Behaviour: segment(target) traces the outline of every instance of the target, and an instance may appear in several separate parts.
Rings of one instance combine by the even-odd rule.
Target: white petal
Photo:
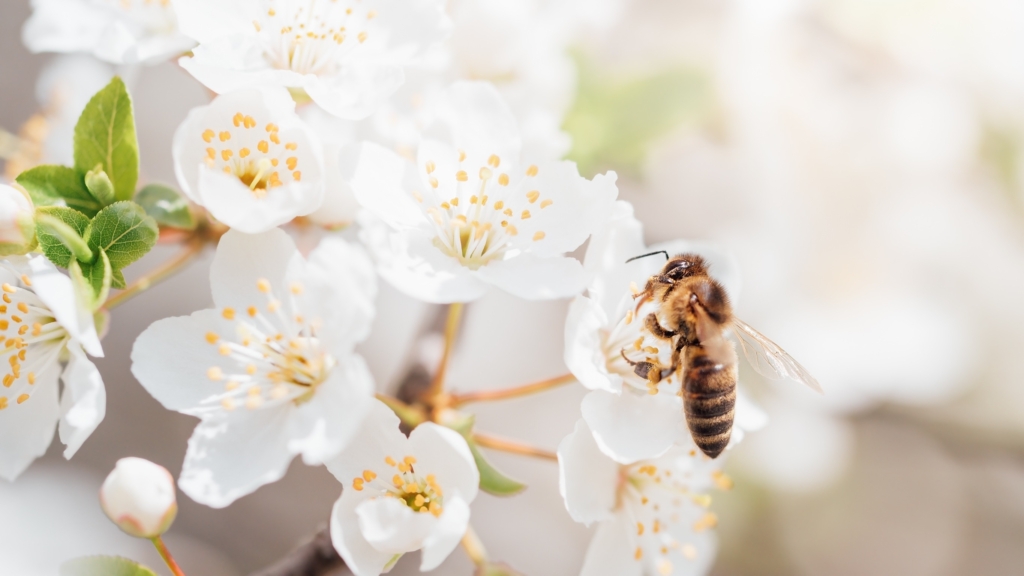
[[[391,409],[375,398],[370,403],[366,414],[362,421],[358,434],[359,441],[350,444],[334,458],[326,462],[326,466],[339,482],[348,487],[354,478],[360,477],[364,469],[380,469],[387,455],[400,460],[407,449],[407,439],[399,429],[400,421]]]
[[[606,359],[602,345],[602,331],[608,329],[608,316],[597,301],[583,296],[577,296],[570,306],[565,325],[565,344],[564,361],[569,369],[582,385],[592,390],[603,390],[618,394],[622,389],[622,380],[620,376],[609,373],[606,366]]]
[[[213,508],[226,507],[240,497],[251,493],[261,486],[276,481],[284,475],[293,455],[287,448],[287,428],[289,413],[288,409],[264,409],[250,410],[240,409],[233,412],[218,414],[206,418],[196,427],[190,439],[178,486],[195,501]]]
[[[250,189],[235,177],[200,165],[198,179],[199,203],[208,209],[213,216],[233,229],[250,234],[258,234],[289,222],[296,217],[308,214],[319,208],[323,200],[323,183],[318,181],[286,184],[273,189],[263,198],[256,198]]]
[[[522,143],[517,120],[492,83],[477,81],[461,81],[453,84],[446,92],[437,111],[437,118],[449,132],[451,141],[457,148],[483,156],[484,163],[492,153],[507,161],[518,161],[522,147]]]
[[[324,154],[325,162],[325,189],[323,202],[319,208],[308,216],[311,221],[319,225],[330,228],[349,224],[355,221],[359,206],[350,184],[359,157],[360,145],[329,143],[325,142]],[[307,122],[312,111],[319,111],[320,107],[310,106],[305,109]]]
[[[366,143],[362,147],[351,184],[357,201],[379,219],[396,229],[407,229],[425,227],[427,223],[426,218],[411,196],[411,190],[418,184],[409,163],[394,153],[376,144]]]
[[[209,42],[221,37],[242,33],[248,33],[251,29],[251,19],[244,10],[246,2],[238,2],[234,0],[171,0],[178,20],[178,26],[182,33],[187,35],[199,42]]]
[[[439,519],[430,513],[414,512],[409,506],[395,498],[380,497],[372,500],[366,500],[356,506],[355,511],[358,517],[360,530],[363,536],[375,550],[392,554],[400,554],[420,549],[439,523]]]
[[[110,20],[109,16],[80,0],[33,0],[33,14],[26,22],[23,29],[22,38],[27,48],[33,53],[48,52],[91,52]]]
[[[643,572],[643,564],[634,557],[635,552],[632,546],[634,528],[624,514],[617,514],[612,518],[600,524],[587,550],[580,576],[641,576]]]
[[[616,505],[617,491],[619,479],[619,465],[600,451],[589,428],[583,420],[578,420],[573,432],[561,441],[558,448],[559,476],[559,489],[571,517],[576,521],[588,525],[610,518]]]
[[[374,304],[377,292],[376,275],[372,262],[364,249],[337,237],[327,237],[310,253],[303,277],[304,290],[303,299],[307,313],[318,318],[324,326],[319,335],[337,355],[347,354],[355,344],[365,339],[369,334],[375,311]]]
[[[131,355],[133,374],[147,391],[167,409],[197,416],[222,410],[216,397],[224,392],[222,384],[210,381],[206,373],[210,367],[219,365],[223,360],[216,347],[209,344],[204,337],[208,332],[221,333],[225,322],[216,310],[203,310],[186,317],[166,318],[153,323],[138,338],[134,344]]]
[[[66,446],[64,457],[70,459],[105,417],[106,394],[103,381],[99,371],[78,345],[71,343],[67,348],[70,358],[61,378],[64,383],[64,390],[61,400],[62,417],[59,426],[59,437]]]
[[[401,86],[405,78],[402,66],[392,65],[358,64],[354,63],[343,67],[338,74],[328,79],[313,75],[305,76],[303,86],[312,100],[326,111],[340,118],[351,120],[361,120],[368,116]]]
[[[302,453],[304,462],[309,465],[318,465],[337,455],[352,439],[370,408],[374,391],[373,377],[362,358],[356,354],[340,359],[340,363],[331,372],[327,380],[319,385],[311,399],[292,410],[288,448],[291,453]]]
[[[346,489],[335,503],[332,510],[330,531],[333,545],[349,569],[357,576],[379,576],[396,555],[378,551],[372,547],[363,536],[359,526],[355,508],[365,500],[360,493],[353,490]]]
[[[219,307],[232,307],[240,311],[254,305],[264,306],[269,296],[258,289],[257,283],[261,278],[270,281],[272,293],[280,297],[290,292],[286,279],[300,277],[300,272],[304,267],[304,263],[292,239],[280,229],[273,229],[263,233],[251,235],[230,231],[221,237],[211,268],[211,287],[215,304]]]
[[[749,398],[742,388],[737,389],[736,413],[734,425],[742,431],[753,432],[761,429],[767,425],[769,420],[768,414]]]
[[[29,267],[31,271],[32,289],[53,313],[58,322],[65,328],[71,337],[80,343],[92,356],[103,357],[103,352],[95,328],[92,313],[82,305],[70,278],[62,273],[42,255],[29,258]]]
[[[628,268],[625,260],[652,251],[645,247],[643,239],[643,226],[634,216],[632,205],[625,201],[616,201],[608,222],[591,237],[584,260],[584,266],[592,276],[592,281],[588,289],[589,296],[599,302],[604,310],[611,315],[616,313],[622,297],[630,292],[630,282],[642,287],[646,278],[632,273],[635,268],[647,264],[651,265],[650,275],[663,265],[664,259],[652,258],[651,262],[633,263],[633,268]]]
[[[635,393],[627,389],[618,395],[602,391],[591,391],[582,402],[581,411],[601,451],[619,463],[626,464],[657,457],[668,451],[679,436],[683,418],[681,403],[678,398],[665,395],[653,396]]]
[[[364,212],[359,219],[361,229],[360,238],[374,256],[380,275],[398,290],[416,299],[436,303],[469,302],[481,297],[487,292],[487,284],[478,279],[476,274],[441,253],[430,241],[430,237],[423,234],[392,232],[386,224]]]
[[[523,253],[506,260],[489,264],[477,270],[480,278],[518,297],[531,300],[566,298],[581,293],[588,283],[588,277],[581,263],[574,258],[557,256],[553,257],[539,257],[529,253]]]
[[[470,508],[467,502],[457,495],[445,499],[443,512],[434,528],[432,533],[424,542],[421,554],[421,563],[420,570],[425,572],[437,568],[452,552],[457,547],[467,530],[470,518]]]
[[[417,426],[409,436],[409,445],[411,452],[417,459],[417,470],[422,470],[435,475],[438,483],[446,494],[457,494],[468,503],[472,502],[478,493],[479,473],[474,459],[464,438],[453,430],[429,422]]]
[[[57,380],[60,373],[60,366],[55,361],[38,375],[34,392],[28,400],[21,404],[17,404],[14,398],[8,398],[9,406],[0,412],[0,477],[11,482],[15,479],[37,458],[45,453],[52,440],[55,428],[59,419],[58,386]]]
[[[303,76],[290,70],[273,69],[266,60],[262,46],[257,38],[241,35],[234,35],[203,43],[192,51],[192,56],[179,59],[180,66],[191,74],[209,89],[219,94],[229,94],[236,91],[272,87],[301,87],[303,83]]]
[[[538,174],[529,185],[540,193],[540,200],[550,199],[554,202],[545,208],[538,207],[532,211],[533,217],[520,223],[521,233],[518,237],[517,247],[541,257],[560,255],[575,250],[594,232],[598,230],[608,222],[618,193],[615,172],[595,176],[593,180],[588,180],[579,175],[576,165],[568,161],[540,164]],[[538,241],[532,240],[538,232],[543,232],[543,239]]]

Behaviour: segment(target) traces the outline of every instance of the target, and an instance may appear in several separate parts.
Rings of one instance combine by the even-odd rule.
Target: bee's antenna
[[[670,257],[667,251],[661,250],[662,251],[657,251],[630,258],[625,262],[628,263],[640,259],[651,256],[659,254],[664,254],[666,258],[666,261],[670,259]]]

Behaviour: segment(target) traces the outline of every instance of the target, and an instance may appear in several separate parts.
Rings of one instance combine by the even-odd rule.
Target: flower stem
[[[519,397],[541,392],[572,382],[577,381],[573,374],[566,374],[560,376],[525,385],[499,390],[477,391],[460,394],[452,393],[449,401],[451,406],[455,407],[472,402],[501,400]]]
[[[428,420],[427,416],[421,408],[416,406],[411,406],[395,398],[381,394],[376,394],[376,398],[385,404],[407,425],[413,428]]]
[[[482,542],[471,525],[469,525],[461,543],[467,555],[473,562],[477,566],[484,566],[488,561],[488,557],[487,552]]]
[[[117,294],[108,298],[104,305],[105,309],[110,310],[116,307],[153,286],[174,273],[188,263],[201,252],[204,246],[204,239],[195,237],[189,241],[184,250],[171,259],[161,264],[158,268],[138,279]]]
[[[473,433],[473,440],[480,446],[505,452],[542,458],[550,460],[557,461],[558,457],[556,453],[544,449],[513,441],[485,434],[477,433]]]
[[[174,559],[160,536],[157,536],[151,539],[151,540],[162,558],[169,568],[174,576],[186,576]]]
[[[453,303],[449,305],[444,337],[444,350],[440,363],[432,381],[426,398],[433,400],[437,398],[442,394],[444,386],[448,365],[454,343],[458,329],[463,307],[463,303]]]

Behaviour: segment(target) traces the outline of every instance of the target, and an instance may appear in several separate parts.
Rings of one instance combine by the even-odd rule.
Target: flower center
[[[0,391],[0,410],[6,409],[12,401],[21,404],[29,400],[37,380],[36,376],[41,373],[54,362],[58,361],[64,342],[68,337],[66,330],[55,320],[51,311],[31,290],[19,288],[5,282],[2,286],[2,303],[0,307],[0,339],[3,343],[0,353],[7,358],[3,364],[9,371],[3,376]],[[24,285],[30,287],[30,279],[24,275],[20,278]]]
[[[219,354],[231,361],[232,367],[212,366],[207,371],[207,377],[214,382],[224,381],[224,392],[211,400],[219,401],[225,410],[233,410],[240,402],[250,409],[258,408],[269,402],[275,404],[288,401],[299,403],[309,399],[318,385],[326,379],[335,363],[316,337],[316,322],[311,322],[299,313],[299,302],[295,297],[302,294],[302,285],[294,282],[290,287],[286,313],[280,300],[275,298],[269,281],[262,279],[257,282],[258,289],[267,296],[267,302],[263,310],[256,306],[250,306],[241,314],[231,307],[222,309],[222,318],[235,322],[235,340],[224,338],[212,331],[205,335],[206,343],[217,347]]]
[[[236,177],[251,190],[257,198],[265,197],[268,190],[292,182],[300,182],[302,177],[297,154],[298,142],[281,142],[280,129],[275,123],[266,123],[262,130],[258,128],[259,122],[252,116],[237,111],[230,124],[207,128],[201,135],[206,151],[204,161],[210,169],[221,169],[225,173]]]
[[[328,74],[336,72],[340,59],[368,38],[367,25],[377,15],[373,10],[365,11],[353,7],[354,2],[340,2],[336,0],[268,0],[264,3],[266,9],[262,16],[253,22],[266,58],[274,68],[306,74]]]
[[[709,495],[692,493],[687,484],[689,473],[681,470],[675,471],[649,464],[640,463],[629,466],[623,466],[621,472],[626,480],[620,486],[620,501],[635,523],[635,540],[637,544],[634,554],[635,561],[646,561],[656,573],[665,576],[672,574],[675,569],[673,561],[691,561],[697,558],[698,548],[680,534],[689,533],[695,534],[717,527],[717,515],[706,510],[711,500]],[[695,451],[691,457],[698,457]]]
[[[552,199],[542,199],[539,191],[531,188],[539,168],[531,165],[525,172],[525,176],[513,185],[508,172],[498,172],[502,160],[496,155],[491,155],[485,164],[477,170],[463,168],[467,154],[459,151],[459,168],[454,175],[438,175],[434,161],[427,161],[424,167],[426,183],[429,187],[428,198],[418,191],[412,193],[415,200],[421,203],[436,232],[434,243],[442,252],[458,260],[462,265],[475,270],[494,260],[501,260],[515,245],[520,234],[519,225],[529,234],[533,242],[545,239],[546,233],[527,222],[534,216],[530,209],[541,210],[553,204]],[[445,179],[445,190],[454,190],[454,196],[443,198],[440,191],[441,177]],[[475,174],[472,180],[469,175],[471,171]]]
[[[657,304],[647,303],[637,311],[631,306],[614,327],[605,334],[603,348],[608,372],[621,376],[624,382],[634,389],[656,395],[661,385],[673,385],[676,376],[675,372],[669,375],[657,385],[636,373],[636,364],[643,362],[665,369],[671,366],[672,343],[655,337],[643,326],[647,315],[657,310]]]
[[[397,461],[390,455],[385,458],[385,465],[395,469],[390,484],[378,479],[378,474],[370,469],[363,470],[362,475],[353,479],[352,486],[356,491],[371,490],[377,491],[381,496],[398,499],[415,512],[432,514],[437,518],[443,513],[443,492],[432,473],[421,477],[415,470],[416,459],[412,456],[405,456],[401,461]]]

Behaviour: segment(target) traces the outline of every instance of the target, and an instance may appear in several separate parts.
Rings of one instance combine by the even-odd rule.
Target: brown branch
[[[576,381],[575,375],[570,374],[560,376],[533,383],[506,389],[477,391],[464,393],[452,393],[449,398],[450,405],[455,407],[472,402],[502,400],[524,396],[544,391],[569,383]]]
[[[284,558],[272,565],[257,572],[250,574],[250,576],[327,576],[344,566],[344,561],[340,558],[331,541],[329,529],[325,527],[318,532],[312,539],[295,549]]]
[[[522,455],[538,457],[550,460],[557,461],[558,457],[556,453],[540,448],[486,434],[475,432],[472,437],[476,444],[482,447],[500,451]]]

